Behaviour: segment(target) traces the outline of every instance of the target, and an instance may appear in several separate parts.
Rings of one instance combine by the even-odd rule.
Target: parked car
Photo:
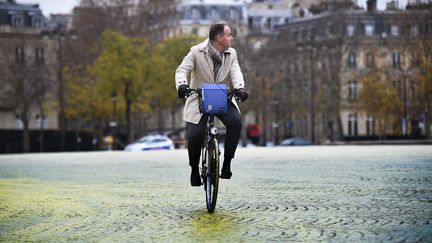
[[[312,145],[312,142],[309,140],[301,138],[290,138],[282,140],[280,146],[299,146]]]
[[[145,136],[141,138],[135,142],[126,146],[124,151],[136,151],[155,150],[167,150],[174,149],[174,144],[172,140],[166,136],[162,135],[148,135],[150,136]]]

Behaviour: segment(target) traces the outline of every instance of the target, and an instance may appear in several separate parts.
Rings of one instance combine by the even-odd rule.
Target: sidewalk
[[[322,145],[432,145],[432,139],[423,139],[425,140],[417,139],[402,139],[400,140],[374,140],[354,141],[335,141],[330,143],[326,143]]]

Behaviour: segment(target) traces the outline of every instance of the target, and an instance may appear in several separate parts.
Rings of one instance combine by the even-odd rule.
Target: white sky
[[[55,13],[71,13],[72,9],[79,4],[80,0],[23,0],[19,0],[16,2],[23,3],[39,3],[39,5],[42,10],[43,14],[48,18],[50,14]],[[382,10],[383,9],[385,8],[385,3],[391,1],[389,0],[378,0],[378,9]],[[365,8],[366,6],[366,0],[357,0],[360,6]],[[408,0],[398,0],[399,4],[399,6],[405,6],[407,1]]]
[[[71,13],[73,8],[79,4],[80,0],[17,0],[18,3],[34,3],[38,4],[42,11],[44,16],[49,17],[50,14],[65,13]]]

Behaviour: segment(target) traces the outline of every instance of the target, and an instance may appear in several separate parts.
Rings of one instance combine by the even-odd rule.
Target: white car
[[[148,135],[150,136],[145,136],[141,138],[135,142],[126,146],[124,151],[136,151],[155,150],[169,150],[174,149],[174,144],[172,140],[166,136],[162,135]]]
[[[313,143],[309,140],[301,138],[287,138],[289,139],[285,139],[281,142],[280,146],[302,146],[313,145]]]

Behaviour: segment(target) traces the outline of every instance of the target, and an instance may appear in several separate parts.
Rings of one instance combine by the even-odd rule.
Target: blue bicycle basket
[[[228,107],[227,96],[228,90],[226,84],[201,84],[201,89],[200,112],[207,114],[222,114],[227,112]]]

